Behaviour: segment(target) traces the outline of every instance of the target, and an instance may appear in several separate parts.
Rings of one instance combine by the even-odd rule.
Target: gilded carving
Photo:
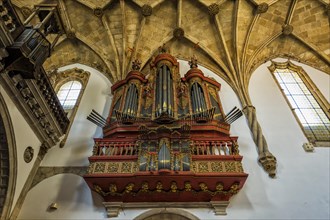
[[[188,191],[192,191],[192,187],[190,182],[185,182],[184,185],[185,189],[183,190]]]
[[[177,96],[179,99],[179,104],[182,109],[185,109],[187,106],[189,101],[188,96],[188,92],[187,85],[185,83],[181,82],[180,82],[177,87]]]
[[[198,171],[201,172],[209,172],[208,165],[208,163],[206,162],[199,162],[198,165]]]
[[[217,162],[219,161],[215,162],[211,162],[211,171],[214,172],[223,172],[223,170],[221,162]]]
[[[201,190],[205,192],[209,191],[208,190],[208,188],[206,184],[204,183],[200,183],[199,185]]]
[[[224,190],[224,186],[222,182],[218,182],[215,187],[215,190],[210,190],[208,185],[203,182],[199,183],[199,190],[193,189],[190,182],[184,182],[184,189],[180,189],[175,181],[172,181],[169,190],[164,190],[161,182],[158,181],[155,189],[151,190],[149,186],[148,182],[143,182],[140,189],[134,190],[135,184],[133,183],[128,183],[125,188],[122,192],[118,192],[116,184],[109,184],[109,192],[104,192],[102,188],[98,185],[94,185],[93,188],[96,192],[103,196],[109,196],[107,195],[116,196],[122,196],[125,194],[130,194],[135,196],[139,193],[167,193],[186,192],[203,193],[207,193],[211,195],[211,196],[215,196],[216,194],[231,195],[237,194],[240,189],[238,182],[233,183],[228,190]]]
[[[242,164],[240,162],[236,162],[237,172],[244,172]]]
[[[110,194],[113,195],[117,193],[117,188],[115,184],[110,184],[109,189]]]
[[[101,187],[97,185],[94,185],[94,190],[99,194],[103,196],[107,195],[103,192],[103,191]]]
[[[105,163],[97,163],[99,162],[95,163],[95,165],[94,172],[97,173],[104,173],[105,171]]]
[[[190,68],[197,68],[198,66],[198,62],[196,61],[198,61],[195,55],[194,56],[193,55],[188,63],[190,66]]]
[[[225,168],[226,172],[236,172],[235,163],[236,162],[226,162],[225,164]]]
[[[134,184],[133,183],[129,183],[125,188],[125,193],[127,193],[127,194],[132,192],[133,190]]]
[[[206,161],[208,162],[200,161],[193,161],[192,164],[192,171],[197,172],[239,172],[243,172],[243,168],[241,162],[237,161]]]
[[[216,187],[216,191],[220,192],[223,191],[224,187],[223,186],[223,182],[222,184],[221,182],[217,184]]]
[[[214,99],[215,100],[217,101],[218,100],[217,97],[217,93],[215,89],[211,86],[209,86],[208,89],[209,92]]]
[[[112,162],[108,163],[108,165],[107,172],[110,173],[118,173],[119,165],[120,164],[115,162]]]
[[[171,185],[170,189],[171,187],[171,192],[177,192],[178,189],[177,184],[175,181],[172,181]]]
[[[237,194],[239,190],[239,183],[234,183],[230,188],[229,192],[233,194]]]
[[[123,161],[122,166],[121,172],[124,173],[131,173],[132,171],[131,172],[132,168],[132,163],[128,162],[124,162]]]
[[[93,163],[90,163],[88,167],[88,169],[87,173],[89,174],[93,173],[94,165]]]
[[[141,188],[141,192],[148,192],[149,191],[149,187],[148,182],[143,182]]]
[[[233,155],[239,155],[239,146],[237,142],[238,141],[233,141],[232,152]]]
[[[161,182],[157,182],[156,189],[157,192],[162,192],[163,190],[163,186]]]

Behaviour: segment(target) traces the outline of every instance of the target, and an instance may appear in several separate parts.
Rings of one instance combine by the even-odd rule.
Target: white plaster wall
[[[249,87],[252,103],[256,107],[258,120],[262,128],[270,150],[278,160],[276,179],[271,179],[258,164],[256,147],[252,139],[251,134],[244,116],[231,125],[231,136],[239,136],[240,153],[244,156],[243,165],[245,171],[249,176],[242,190],[231,199],[227,212],[227,216],[215,216],[212,210],[206,209],[186,209],[201,219],[329,219],[329,173],[330,169],[329,158],[329,148],[316,148],[314,153],[306,153],[301,146],[307,140],[299,126],[267,67],[271,63],[266,63],[258,68],[252,76]],[[105,218],[105,211],[97,198],[92,204],[91,199],[92,193],[88,190],[86,185],[80,177],[79,181],[73,177],[68,178],[68,175],[59,175],[46,180],[39,184],[29,193],[23,206],[19,219],[100,219]],[[75,162],[77,157],[83,162],[91,152],[91,148],[83,140],[91,143],[92,134],[87,132],[80,133],[78,129],[89,129],[87,123],[75,124],[77,131],[69,138],[82,137],[81,142],[71,142],[76,144],[68,145],[63,149],[56,149],[56,153],[47,155],[44,165],[71,164],[81,164]],[[241,107],[236,95],[227,83],[211,72],[200,67],[206,75],[213,77],[223,85],[220,94],[223,107],[226,113],[235,106]],[[328,76],[312,68],[308,71],[312,79],[322,79],[313,81],[324,93],[329,90]],[[147,210],[136,209],[121,211],[117,219],[132,219]],[[47,206],[54,201],[59,201],[60,208],[55,212],[51,213],[47,212]],[[90,90],[86,90],[84,96],[89,97],[89,93],[95,94],[96,87],[100,87],[97,83]],[[82,100],[83,106],[91,106],[89,102],[95,100],[96,94],[93,99]],[[100,103],[98,111],[108,112],[109,106],[103,107]],[[184,71],[189,70],[185,62],[179,66]],[[91,109],[87,109],[83,117],[85,118]],[[33,206],[37,197],[39,206]],[[85,153],[79,154],[81,145]],[[76,117],[84,112],[79,109]],[[63,151],[70,155],[62,155]],[[78,127],[87,125],[83,128]]]
[[[72,174],[59,174],[44,180],[31,189],[26,199],[17,219],[25,220],[48,219],[86,219],[90,220],[103,219],[107,216],[102,205],[102,198],[96,193],[91,193],[86,183],[82,177]],[[53,202],[57,203],[58,210],[50,210],[49,207]]]
[[[15,139],[17,160],[17,175],[14,198],[11,209],[14,207],[23,187],[28,176],[37,157],[41,143],[37,137],[34,133],[31,128],[10,98],[2,86],[0,84],[0,92],[4,99],[9,112],[13,127]],[[34,150],[34,157],[30,163],[26,163],[23,156],[25,149],[30,145]]]
[[[111,84],[107,78],[100,72],[88,66],[80,64],[74,64],[60,68],[58,71],[62,71],[76,67],[84,70],[90,72],[90,78],[84,92],[79,106],[73,123],[68,136],[65,146],[62,149],[57,146],[53,147],[46,155],[40,166],[88,166],[88,158],[92,153],[92,148],[94,143],[93,138],[102,137],[102,129],[98,127],[86,119],[92,110],[93,109],[95,110],[106,118],[109,112],[112,97],[111,92]]]

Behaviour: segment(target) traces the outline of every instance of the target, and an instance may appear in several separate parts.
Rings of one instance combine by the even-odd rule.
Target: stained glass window
[[[79,96],[82,86],[80,82],[76,81],[70,81],[62,85],[57,94],[58,97],[61,104],[65,110],[68,110],[73,109]]]
[[[307,87],[303,80],[298,73],[290,69],[286,68],[285,69],[279,68],[275,68],[274,75],[283,91],[293,111],[300,122],[307,138],[312,142],[319,141],[330,141],[330,123],[329,118],[325,112],[317,101],[314,96],[311,92]]]

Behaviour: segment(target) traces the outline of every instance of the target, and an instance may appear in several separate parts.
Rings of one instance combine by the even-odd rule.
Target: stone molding
[[[118,217],[120,210],[128,209],[141,208],[145,209],[148,208],[156,209],[156,210],[160,208],[168,210],[171,210],[179,208],[189,209],[190,208],[207,208],[212,209],[213,207],[215,215],[227,215],[226,210],[229,204],[229,201],[212,201],[210,202],[192,202],[188,203],[182,202],[162,202],[152,203],[148,202],[142,203],[134,203],[112,202],[103,202],[103,206],[104,205],[107,212],[107,217],[109,218],[114,217]],[[140,220],[142,218],[137,217],[136,220]]]
[[[80,176],[82,176],[87,173],[87,171],[88,167],[82,166],[76,166],[78,167],[73,166],[69,166],[65,167],[61,166],[51,166],[53,167],[47,166],[42,166],[38,168],[38,169],[31,185],[31,189],[39,183],[46,179],[59,174],[74,174]]]
[[[16,144],[14,132],[14,128],[11,121],[10,114],[3,97],[2,96],[0,92],[0,117],[2,117],[2,121],[6,132],[6,139],[8,148],[9,164],[8,173],[7,175],[9,176],[8,183],[7,191],[5,197],[4,205],[1,213],[0,214],[0,220],[4,220],[8,219],[10,215],[10,211],[12,206],[15,193],[16,182],[17,178],[17,157]]]

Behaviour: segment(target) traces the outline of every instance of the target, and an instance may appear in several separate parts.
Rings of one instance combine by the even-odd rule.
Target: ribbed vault
[[[66,32],[55,47],[53,53],[44,66],[47,71],[51,71],[62,66],[75,62],[82,63],[96,68],[106,75],[113,83],[124,78],[129,71],[133,60],[138,59],[142,61],[143,73],[147,74],[149,70],[147,63],[157,52],[159,47],[164,44],[174,56],[183,59],[189,59],[192,55],[196,55],[200,64],[210,69],[223,78],[235,91],[241,102],[255,141],[258,148],[260,163],[267,169],[262,159],[272,158],[256,118],[256,114],[248,93],[249,80],[254,70],[262,63],[276,57],[289,58],[310,65],[330,75],[330,31],[329,27],[330,13],[329,0],[174,0],[103,0],[99,1],[85,0],[53,0],[59,4],[61,18]],[[33,11],[34,5],[42,1],[26,0],[12,0],[22,19]]]

